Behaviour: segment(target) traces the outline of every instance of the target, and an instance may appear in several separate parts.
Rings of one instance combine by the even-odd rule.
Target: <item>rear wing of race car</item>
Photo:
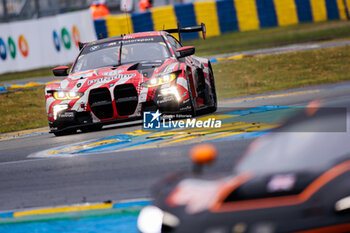
[[[177,26],[177,28],[175,29],[169,29],[163,30],[169,33],[178,33],[179,37],[179,40],[181,44],[182,42],[181,33],[197,32],[201,31],[202,33],[203,39],[206,39],[206,28],[204,23],[201,23],[201,25],[188,27],[182,28],[181,29],[181,25],[178,21]]]
[[[175,29],[170,29],[162,30],[170,33],[178,33],[179,37],[180,44],[182,41],[181,33],[200,32],[200,31],[202,32],[202,36],[205,41],[206,37],[206,27],[204,23],[200,23],[202,24],[200,25],[195,26],[187,27],[182,28],[180,23],[178,21],[177,26],[177,28]],[[79,50],[82,50],[86,44],[88,44],[89,43],[78,42]]]

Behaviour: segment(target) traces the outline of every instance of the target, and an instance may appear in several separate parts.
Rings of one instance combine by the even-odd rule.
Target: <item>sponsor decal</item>
[[[10,55],[12,59],[15,59],[17,55],[17,47],[14,39],[10,36],[9,36],[7,40],[7,47],[5,41],[0,36],[0,57],[2,60],[6,60],[8,54]],[[26,58],[29,54],[29,46],[27,40],[25,36],[21,34],[22,35],[19,35],[17,42],[18,48],[21,55]],[[7,50],[8,48],[8,52]]]
[[[80,33],[78,27],[75,25],[73,25],[71,30],[71,34],[69,31],[66,27],[64,27],[60,30],[60,34],[59,35],[55,29],[52,33],[54,45],[57,52],[60,52],[61,50],[61,41],[63,45],[67,50],[70,50],[72,46],[72,39],[77,49],[79,46],[78,42],[81,41]]]
[[[105,77],[92,80],[89,80],[88,85],[90,85],[96,83],[107,83],[114,80],[119,79],[129,79],[136,76],[136,74],[118,74],[118,75],[111,77]]]
[[[152,37],[143,38],[133,39],[126,39],[126,36],[122,43],[124,44],[131,43],[139,43],[146,42],[150,42],[154,41],[154,38]],[[120,44],[120,41],[119,42]]]
[[[214,118],[210,118],[205,120],[201,120],[193,118],[189,118],[187,117],[191,117],[192,116],[188,115],[183,116],[178,114],[176,115],[163,115],[158,110],[155,112],[144,112],[143,119],[143,128],[145,129],[174,128],[221,128],[222,123],[221,120],[217,120]],[[171,119],[178,118],[182,118],[184,117],[188,118],[188,119],[182,120],[173,120]],[[162,120],[161,121],[161,117],[162,115]]]
[[[108,43],[107,43],[96,45],[96,43],[92,43],[92,46],[88,46],[84,51],[85,54],[91,52],[95,52],[95,51],[107,48],[107,47],[118,46],[118,43],[116,42],[110,42]]]
[[[102,46],[102,47],[106,47],[118,45],[117,44],[116,42],[111,42],[113,43],[107,43]]]
[[[146,63],[140,64],[144,67],[152,67],[159,66],[163,63],[159,62],[157,63]]]
[[[124,71],[121,70],[115,70],[107,72],[106,72],[101,75],[109,76],[113,76],[117,75],[122,72]]]
[[[81,41],[80,33],[76,25],[73,25],[72,30],[72,34],[73,40],[77,48],[78,46],[79,48],[79,41]]]
[[[157,101],[157,104],[163,104],[169,102],[174,102],[175,100],[174,96],[170,95],[168,96],[166,96],[162,99]]]
[[[60,44],[60,40],[58,35],[56,31],[54,29],[53,34],[53,39],[54,45],[57,51],[59,52],[61,48]]]
[[[80,73],[76,74],[76,73],[69,76],[73,81],[83,78],[85,78],[93,76],[93,75],[97,75],[97,71],[95,70],[91,70],[93,71],[88,71],[84,73]]]
[[[74,113],[72,112],[65,112],[61,114],[58,116],[61,118],[73,119],[74,117]]]
[[[10,38],[9,36],[8,41],[8,46],[10,53],[11,56],[14,60],[16,56],[16,46],[14,41],[11,36]]]
[[[180,182],[173,192],[169,195],[166,201],[171,206],[185,206],[185,211],[189,214],[193,214],[201,212],[208,209],[215,201],[217,196],[219,187],[223,183],[212,181],[204,181],[192,179],[187,179]]]
[[[71,38],[69,33],[67,29],[66,28],[62,28],[61,31],[61,37],[63,44],[66,49],[70,49],[71,47]]]
[[[296,178],[294,174],[286,174],[282,175],[276,175],[272,177],[271,178],[269,182],[268,181],[267,189],[270,193],[271,192],[290,191],[294,186],[296,181]]]
[[[24,57],[27,57],[29,53],[29,48],[28,43],[26,39],[23,35],[20,35],[18,39],[19,49],[21,53]]]
[[[180,108],[180,111],[190,110],[191,108],[191,106],[187,106]]]
[[[92,46],[90,49],[90,51],[94,51],[100,48],[99,47],[97,44],[96,46]]]
[[[2,38],[0,36],[0,56],[2,60],[5,60],[7,56],[6,45]]]
[[[183,105],[184,104],[188,103],[190,99],[185,99],[187,100],[183,101]],[[188,107],[190,106],[185,106]],[[187,93],[186,92],[186,94],[187,94]]]

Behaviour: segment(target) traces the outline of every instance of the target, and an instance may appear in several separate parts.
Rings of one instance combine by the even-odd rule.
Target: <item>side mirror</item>
[[[204,23],[201,23],[202,33],[203,38],[205,41],[206,37],[206,27]]]
[[[82,50],[87,43],[84,43],[79,41],[78,43],[79,49],[80,50]]]
[[[53,71],[52,69],[54,76],[68,76],[68,71],[69,67],[67,66],[58,66],[60,67],[53,68]]]
[[[336,212],[341,213],[346,212],[348,213],[350,209],[350,196],[346,196],[348,197],[345,197],[337,201],[334,207]]]
[[[195,52],[195,47],[191,46],[187,46],[180,48],[175,51],[181,54],[180,55],[178,58],[181,58],[193,55]]]
[[[194,146],[190,151],[190,159],[192,160],[193,166],[193,172],[199,174],[202,172],[202,169],[204,165],[208,165],[212,163],[216,159],[217,155],[217,151],[215,147],[213,145],[209,144],[201,144]]]

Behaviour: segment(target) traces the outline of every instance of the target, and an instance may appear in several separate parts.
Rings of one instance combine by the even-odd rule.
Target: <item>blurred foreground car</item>
[[[73,132],[78,128],[85,130],[98,130],[105,124],[109,124],[141,117],[143,111],[154,111],[159,110],[163,113],[185,113],[189,115],[195,115],[198,110],[205,110],[209,112],[216,111],[217,103],[213,72],[209,59],[194,56],[195,48],[190,46],[183,47],[179,41],[169,34],[177,32],[181,39],[181,33],[202,31],[205,39],[205,25],[198,26],[160,31],[137,33],[85,43],[80,43],[81,51],[72,66],[68,75],[68,66],[53,68],[54,75],[66,77],[61,82],[49,84],[45,89],[47,113],[50,129],[56,136]]]
[[[343,232],[350,232],[350,136],[349,129],[346,125],[347,117],[345,108],[324,111],[317,109],[307,109],[304,113],[293,118],[274,132],[255,140],[234,167],[233,174],[219,178],[205,178],[195,174],[189,175],[173,175],[166,178],[153,190],[155,199],[152,205],[144,208],[140,213],[138,220],[138,227],[143,232],[194,232],[217,233],[242,233],[307,232],[328,232],[332,233]],[[200,145],[190,152],[198,163],[208,163],[215,157],[215,150],[208,148],[200,148],[207,145]]]

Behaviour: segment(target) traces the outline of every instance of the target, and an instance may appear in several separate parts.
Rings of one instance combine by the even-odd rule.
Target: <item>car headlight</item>
[[[163,218],[164,214],[163,214],[162,210],[155,206],[148,206],[144,208],[143,208],[138,216],[137,225],[140,231],[144,233],[160,233],[161,231]]]
[[[174,97],[178,100],[176,101],[180,101],[181,99],[181,98],[177,89],[175,86],[171,86],[173,87],[166,88],[161,90],[162,95],[167,96],[167,95],[171,95],[176,96]]]
[[[69,92],[59,91],[55,91],[54,93],[53,91],[53,95],[55,99],[60,100],[69,100],[78,99],[83,96],[83,93],[77,92],[72,92],[74,91]]]
[[[174,73],[170,73],[172,74],[168,74],[158,77],[152,78],[149,80],[141,84],[144,86],[149,87],[151,87],[158,86],[164,84],[169,83],[176,79],[177,75]]]
[[[174,228],[178,226],[180,224],[180,220],[174,215],[165,211],[163,211],[157,207],[150,205],[152,206],[147,206],[141,210],[141,211],[138,217],[137,224],[137,225],[139,229],[142,233],[160,233],[162,229],[162,225],[166,226],[170,228]]]
[[[59,105],[54,105],[53,108],[53,112],[54,120],[56,120],[59,113],[69,108],[69,105],[67,104],[63,104]]]

